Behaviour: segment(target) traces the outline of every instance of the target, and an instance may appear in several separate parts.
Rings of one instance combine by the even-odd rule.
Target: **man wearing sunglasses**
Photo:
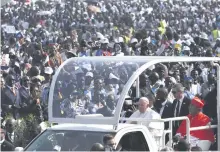
[[[191,100],[187,98],[184,94],[184,88],[182,84],[180,83],[176,83],[178,84],[174,84],[172,88],[172,92],[175,99],[173,102],[173,111],[174,117],[188,116],[187,115],[189,114],[189,110],[188,108],[190,104]],[[180,121],[176,121],[174,124],[174,128],[173,129],[174,133],[176,133],[176,131],[178,128],[181,122]]]
[[[116,144],[114,138],[115,137],[110,134],[106,134],[105,136],[104,134],[103,140],[105,151],[115,151],[115,148]]]
[[[7,119],[6,121],[5,128],[6,132],[5,130],[5,140],[12,144],[14,147],[15,145],[18,146],[17,144],[21,144],[19,143],[18,142],[18,135],[14,132],[16,123],[14,119]]]
[[[1,128],[0,131],[1,135],[0,136],[0,143],[1,149],[0,150],[3,151],[14,151],[14,147],[11,143],[6,140],[5,141],[5,137],[6,133],[5,130]]]

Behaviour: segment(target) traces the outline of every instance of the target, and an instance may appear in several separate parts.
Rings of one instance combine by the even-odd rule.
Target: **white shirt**
[[[0,145],[6,140],[4,139],[0,141]]]
[[[167,102],[167,100],[162,103],[162,108],[160,110],[160,116],[162,117],[163,112],[166,104]]]
[[[200,84],[192,84],[190,91],[193,95],[201,94],[200,93],[201,88]]]
[[[171,102],[172,104],[175,99],[174,95],[173,97],[172,89],[168,95],[167,100]]]
[[[8,133],[10,137],[10,138],[12,141],[13,143],[14,141],[14,132],[12,133]]]
[[[207,82],[208,80],[208,76],[207,78],[209,70],[208,68],[202,68],[202,73],[199,75],[202,76],[204,82]]]
[[[184,94],[183,97],[178,101],[180,102],[179,107],[179,112],[180,114],[181,106],[184,98]],[[178,103],[177,103],[175,107],[175,114],[174,112],[175,116],[176,118],[177,116],[176,115],[176,111]]]

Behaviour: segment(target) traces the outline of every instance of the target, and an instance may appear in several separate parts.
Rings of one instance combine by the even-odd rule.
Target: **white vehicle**
[[[190,141],[190,130],[196,130],[209,129],[208,125],[195,128],[190,128],[189,119],[186,117],[182,117],[157,120],[149,120],[125,118],[121,118],[121,114],[124,102],[129,91],[133,84],[136,84],[136,97],[139,97],[139,75],[151,66],[158,63],[173,62],[202,62],[207,61],[219,62],[220,58],[174,57],[102,57],[80,58],[72,58],[64,62],[59,68],[53,78],[50,90],[49,99],[49,122],[59,124],[47,129],[33,140],[24,150],[26,151],[51,151],[55,150],[60,151],[89,151],[94,143],[102,143],[103,137],[106,134],[112,134],[116,142],[115,148],[121,146],[128,151],[157,151],[165,146],[165,136],[168,132],[172,140],[172,122],[176,120],[187,120],[187,140]],[[114,94],[115,98],[118,98],[116,105],[111,115],[94,113],[94,109],[97,105],[103,107],[104,107],[105,103],[95,102],[101,100],[102,90],[100,87],[99,81],[92,82],[89,91],[82,87],[82,92],[79,91],[82,83],[86,80],[82,79],[85,75],[93,78],[101,74],[106,82],[110,81],[114,84],[112,89],[119,90],[120,86],[116,85],[115,81],[120,81],[123,85],[122,91],[119,91]],[[156,136],[152,136],[147,127],[140,124],[134,124],[120,123],[122,120],[142,122],[150,121],[169,122],[169,129],[163,131],[163,134]],[[217,94],[218,123],[220,123],[220,90],[220,78],[219,64],[216,64],[218,71],[218,96]],[[65,90],[61,90],[61,82],[68,82],[73,85]],[[210,145],[206,145],[206,143],[202,143],[202,148],[208,150]],[[220,139],[218,142],[218,150],[220,150]],[[214,125],[210,127],[215,129],[218,125]],[[218,139],[220,136],[220,132],[218,129]],[[23,150],[22,148],[17,148],[17,150]],[[94,73],[94,69],[99,72]],[[120,74],[116,76],[115,72]],[[96,96],[96,92],[98,92],[98,96]],[[70,79],[74,80],[71,83]],[[77,84],[73,84],[77,81]],[[107,94],[108,92],[103,93]]]

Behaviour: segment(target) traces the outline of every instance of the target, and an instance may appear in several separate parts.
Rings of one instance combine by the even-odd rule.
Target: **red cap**
[[[191,104],[192,104],[199,108],[203,108],[204,104],[204,101],[198,98],[199,97],[194,97],[191,102]]]

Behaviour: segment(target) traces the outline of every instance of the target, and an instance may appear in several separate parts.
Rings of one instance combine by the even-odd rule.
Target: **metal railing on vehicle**
[[[186,138],[187,142],[191,143],[190,142],[190,131],[203,130],[217,128],[217,125],[211,125],[195,127],[190,128],[190,122],[188,117],[185,116],[183,117],[168,118],[164,119],[151,119],[135,118],[122,118],[119,120],[124,121],[140,122],[140,124],[144,123],[145,122],[169,122],[169,129],[163,131],[162,142],[161,148],[162,146],[163,148],[166,144],[165,139],[167,133],[169,133],[169,139],[172,140],[173,136],[173,121],[177,121],[186,120]],[[168,142],[168,146],[172,146],[172,142]]]

